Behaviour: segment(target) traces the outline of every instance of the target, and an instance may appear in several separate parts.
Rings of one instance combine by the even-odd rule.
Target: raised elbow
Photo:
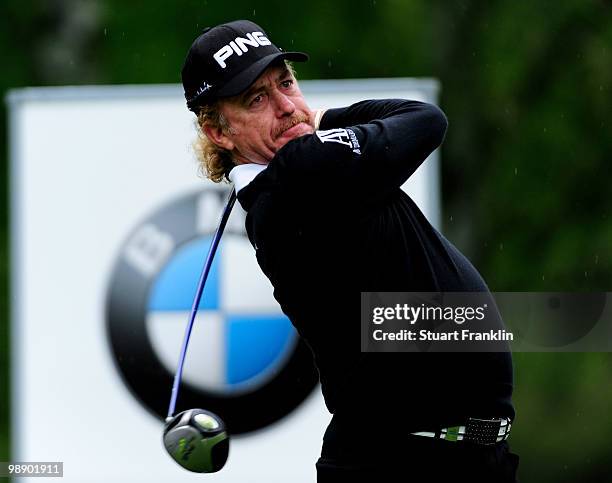
[[[434,149],[441,145],[444,139],[448,126],[448,120],[444,112],[439,107],[432,104],[429,104],[427,116],[430,129],[429,129],[431,136],[431,141],[434,146]]]

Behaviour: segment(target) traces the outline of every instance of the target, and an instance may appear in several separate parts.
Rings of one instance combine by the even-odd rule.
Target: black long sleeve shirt
[[[345,108],[327,110],[321,121],[320,130],[287,143],[255,178],[238,193],[238,199],[247,212],[246,227],[259,264],[274,287],[274,296],[313,352],[327,406],[333,414],[350,419],[367,411],[413,432],[460,424],[470,417],[506,416],[515,419],[511,398],[513,384],[511,355],[507,353],[360,353],[360,291],[451,292],[488,291],[487,285],[472,264],[429,223],[412,199],[399,188],[443,140],[447,126],[446,116],[436,106],[409,100],[364,101]]]

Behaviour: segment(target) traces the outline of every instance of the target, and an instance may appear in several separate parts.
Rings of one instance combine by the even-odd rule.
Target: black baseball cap
[[[278,59],[286,59],[296,61],[308,61],[308,55],[300,52],[284,52],[271,42],[261,27],[247,20],[237,20],[204,30],[195,40],[188,51],[182,70],[182,81],[188,109],[197,113],[200,106],[222,97],[227,97],[239,94],[249,88],[270,64]]]

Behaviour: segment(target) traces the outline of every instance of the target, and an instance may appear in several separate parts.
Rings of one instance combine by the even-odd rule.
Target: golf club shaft
[[[227,201],[225,208],[208,252],[207,256],[198,284],[190,315],[189,321],[186,328],[179,358],[178,365],[174,379],[167,417],[171,418],[174,414],[178,396],[178,392],[182,376],[184,362],[186,357],[186,353],[191,333],[197,313],[205,284],[220,240],[236,199],[236,194],[235,189],[232,189]]]

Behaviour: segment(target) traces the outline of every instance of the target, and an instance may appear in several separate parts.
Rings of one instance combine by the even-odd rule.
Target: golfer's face
[[[221,104],[221,111],[232,129],[226,135],[233,145],[232,153],[237,161],[241,163],[247,162],[265,164],[269,162],[277,151],[289,141],[297,137],[314,132],[312,116],[295,79],[285,65],[268,68],[245,93],[227,100]]]

